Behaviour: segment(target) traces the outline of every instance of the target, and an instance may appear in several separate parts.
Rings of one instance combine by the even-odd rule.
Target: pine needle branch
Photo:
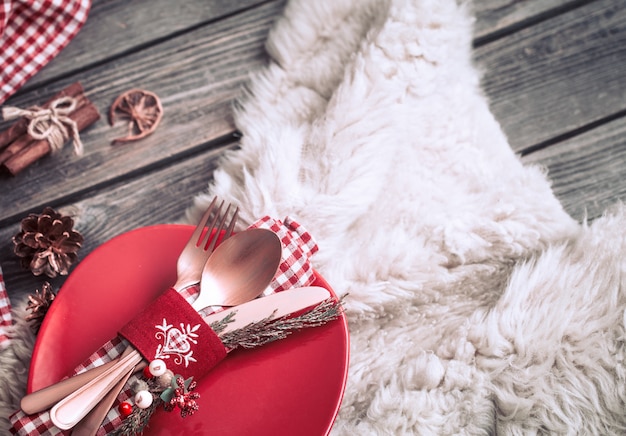
[[[259,321],[250,323],[243,327],[220,335],[220,338],[226,347],[232,350],[239,348],[254,348],[280,339],[284,339],[293,332],[306,328],[320,326],[338,318],[344,312],[343,303],[344,296],[339,301],[332,299],[327,299],[312,309],[300,315],[293,317],[288,317],[274,318],[273,314]]]

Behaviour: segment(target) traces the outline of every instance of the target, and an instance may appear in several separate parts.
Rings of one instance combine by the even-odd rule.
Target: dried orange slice
[[[112,143],[124,143],[138,140],[147,136],[155,131],[163,116],[163,108],[160,100],[157,95],[149,91],[138,89],[132,89],[118,96],[111,106],[109,113],[109,123],[113,126],[115,122],[115,117],[117,113],[123,119],[128,119],[128,135],[124,137],[114,139]]]

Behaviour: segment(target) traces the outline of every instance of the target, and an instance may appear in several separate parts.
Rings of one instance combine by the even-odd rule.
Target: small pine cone
[[[60,214],[49,207],[45,207],[41,215],[31,214],[21,221],[21,231],[13,237],[14,249],[15,254],[21,258],[21,263],[23,267],[31,270],[33,274],[37,276],[44,274],[51,278],[61,275],[67,275],[70,267],[77,259],[77,252],[81,246],[83,241],[82,235],[72,229],[74,223],[72,218]]]
[[[41,292],[38,289],[35,294],[28,295],[28,304],[26,308],[31,313],[24,320],[31,322],[31,327],[36,335],[38,332],[43,320],[56,296],[49,282],[44,282]]]

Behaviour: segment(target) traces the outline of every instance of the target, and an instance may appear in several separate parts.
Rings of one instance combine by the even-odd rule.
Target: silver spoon
[[[193,309],[200,310],[211,305],[220,306],[233,306],[254,299],[266,289],[275,275],[281,260],[282,245],[278,237],[274,232],[264,229],[250,229],[233,236],[221,244],[208,259],[203,271],[199,297],[192,304]],[[59,429],[66,430],[72,428],[112,389],[119,379],[126,374],[144,358],[134,349],[106,371],[59,402],[50,411],[51,420]]]

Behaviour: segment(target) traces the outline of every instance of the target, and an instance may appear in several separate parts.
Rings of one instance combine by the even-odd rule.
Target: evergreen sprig
[[[343,301],[347,294],[337,300],[330,298],[322,302],[310,310],[296,316],[286,316],[278,318],[273,314],[259,321],[250,323],[243,327],[229,332],[223,333],[227,325],[235,320],[237,312],[232,312],[219,321],[212,322],[210,326],[221,339],[225,347],[231,350],[239,348],[254,348],[280,339],[284,339],[292,333],[301,329],[320,326],[338,318],[344,312]],[[166,404],[160,395],[164,389],[151,384],[149,389],[153,394],[154,400],[150,407],[143,409],[134,407],[132,414],[127,417],[113,435],[118,436],[132,436],[141,435],[158,407]]]
[[[231,350],[239,348],[254,348],[278,340],[283,339],[294,332],[306,328],[320,326],[339,317],[343,312],[343,296],[339,301],[332,299],[325,300],[309,311],[295,317],[287,316],[276,319],[273,314],[259,321],[250,323],[238,329],[218,335],[226,347]],[[212,328],[216,327],[222,331],[227,323],[233,320],[236,316],[236,311],[224,319],[211,324]]]

